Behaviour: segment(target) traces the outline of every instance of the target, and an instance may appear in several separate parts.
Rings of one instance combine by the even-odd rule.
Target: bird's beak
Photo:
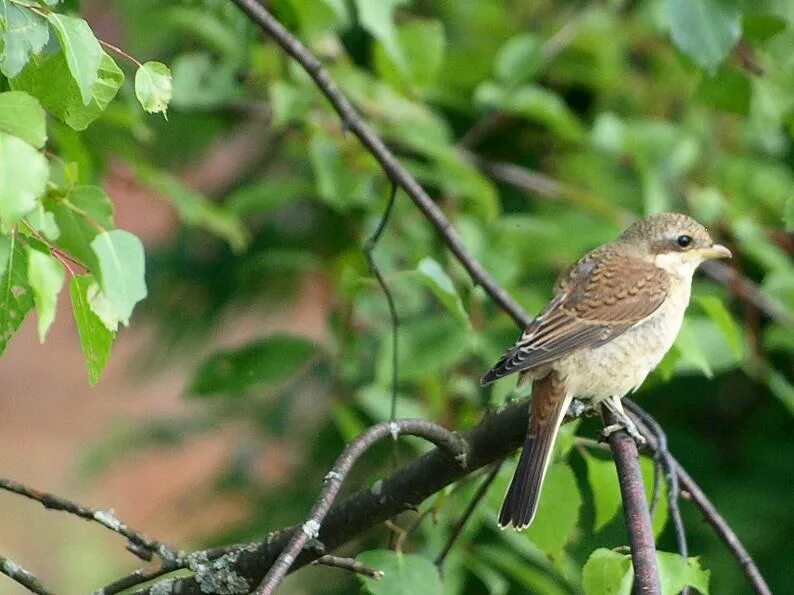
[[[704,260],[713,259],[732,258],[732,254],[730,250],[726,247],[722,245],[718,244],[714,244],[710,247],[699,250]]]

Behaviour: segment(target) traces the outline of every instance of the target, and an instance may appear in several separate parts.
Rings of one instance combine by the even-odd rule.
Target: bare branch
[[[459,435],[468,445],[468,465],[465,469],[438,448],[434,449],[370,487],[362,489],[331,508],[320,528],[318,538],[328,553],[358,536],[368,529],[378,525],[406,510],[415,510],[424,500],[471,472],[502,459],[521,445],[525,435],[529,409],[525,400],[511,403],[498,413],[488,414],[477,426]],[[294,533],[301,531],[301,527],[292,527],[272,534],[264,541],[255,546],[241,547],[233,552],[209,550],[203,553],[208,560],[221,556],[230,560],[226,567],[227,574],[235,573],[250,584],[258,584]],[[173,579],[168,585],[157,584],[158,590],[152,592],[153,587],[142,590],[139,595],[164,595],[171,593],[182,595],[202,595],[202,576]],[[294,570],[325,554],[310,549],[303,549],[290,569]]]
[[[31,488],[20,483],[6,478],[0,478],[0,489],[15,493],[38,502],[48,509],[63,511],[77,516],[86,520],[95,522],[127,538],[128,542],[127,550],[145,561],[150,561],[153,555],[159,556],[163,561],[172,562],[179,558],[179,554],[176,549],[161,542],[149,538],[142,533],[131,528],[117,518],[113,511],[95,510],[70,501],[55,495]]]
[[[330,555],[325,555],[312,562],[311,565],[324,565],[342,569],[373,578],[377,580],[381,579],[384,575],[383,571],[371,568],[360,562],[354,559],[341,557]]]
[[[336,497],[345,478],[357,460],[376,442],[390,435],[395,441],[399,435],[412,435],[421,437],[432,442],[458,463],[462,468],[466,467],[468,448],[467,443],[456,434],[432,422],[416,419],[405,419],[379,423],[369,428],[345,448],[332,469],[325,477],[325,484],[318,499],[309,516],[298,531],[294,532],[285,547],[268,571],[262,582],[255,592],[258,595],[271,595],[287,573],[308,540],[315,539],[319,536],[322,524]]]
[[[397,186],[393,184],[390,193],[386,208],[380,221],[372,235],[365,243],[364,250],[370,270],[380,286],[386,298],[390,314],[392,329],[392,370],[390,420],[395,420],[397,416],[396,408],[398,392],[398,344],[399,318],[393,296],[374,258],[374,249],[388,223],[395,201],[397,190]]]
[[[185,563],[178,563],[174,564],[163,564],[148,568],[139,569],[96,591],[93,595],[115,595],[131,588],[153,580],[180,568],[187,567]]]
[[[656,558],[655,540],[645,493],[644,483],[639,462],[639,455],[635,441],[625,430],[610,433],[608,439],[617,469],[623,504],[624,515],[627,527],[634,571],[634,592],[646,595],[661,595],[661,587]],[[617,422],[617,417],[604,406],[602,414],[605,426],[614,426]]]
[[[15,562],[0,555],[0,573],[4,574],[18,584],[24,587],[34,594],[41,595],[55,595],[45,587],[44,587],[38,578],[33,574],[25,569]]]

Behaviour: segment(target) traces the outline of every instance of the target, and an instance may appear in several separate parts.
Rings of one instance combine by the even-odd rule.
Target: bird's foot
[[[632,437],[640,448],[648,442],[645,438],[639,431],[633,421],[629,417],[624,415],[623,417],[619,417],[617,423],[606,426],[603,428],[602,433],[603,438],[606,439],[612,434],[618,431],[624,430]]]

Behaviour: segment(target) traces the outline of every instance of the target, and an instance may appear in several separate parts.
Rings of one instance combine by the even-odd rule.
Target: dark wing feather
[[[655,312],[669,294],[669,277],[665,271],[633,255],[628,247],[615,243],[595,250],[582,258],[558,284],[557,295],[530,324],[517,342],[482,379],[483,385],[510,374],[550,363],[576,350],[599,346],[611,340]]]

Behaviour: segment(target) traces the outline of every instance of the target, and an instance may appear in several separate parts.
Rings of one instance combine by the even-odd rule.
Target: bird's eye
[[[679,247],[683,249],[689,248],[693,240],[691,236],[687,235],[681,235],[677,237],[676,242]]]

